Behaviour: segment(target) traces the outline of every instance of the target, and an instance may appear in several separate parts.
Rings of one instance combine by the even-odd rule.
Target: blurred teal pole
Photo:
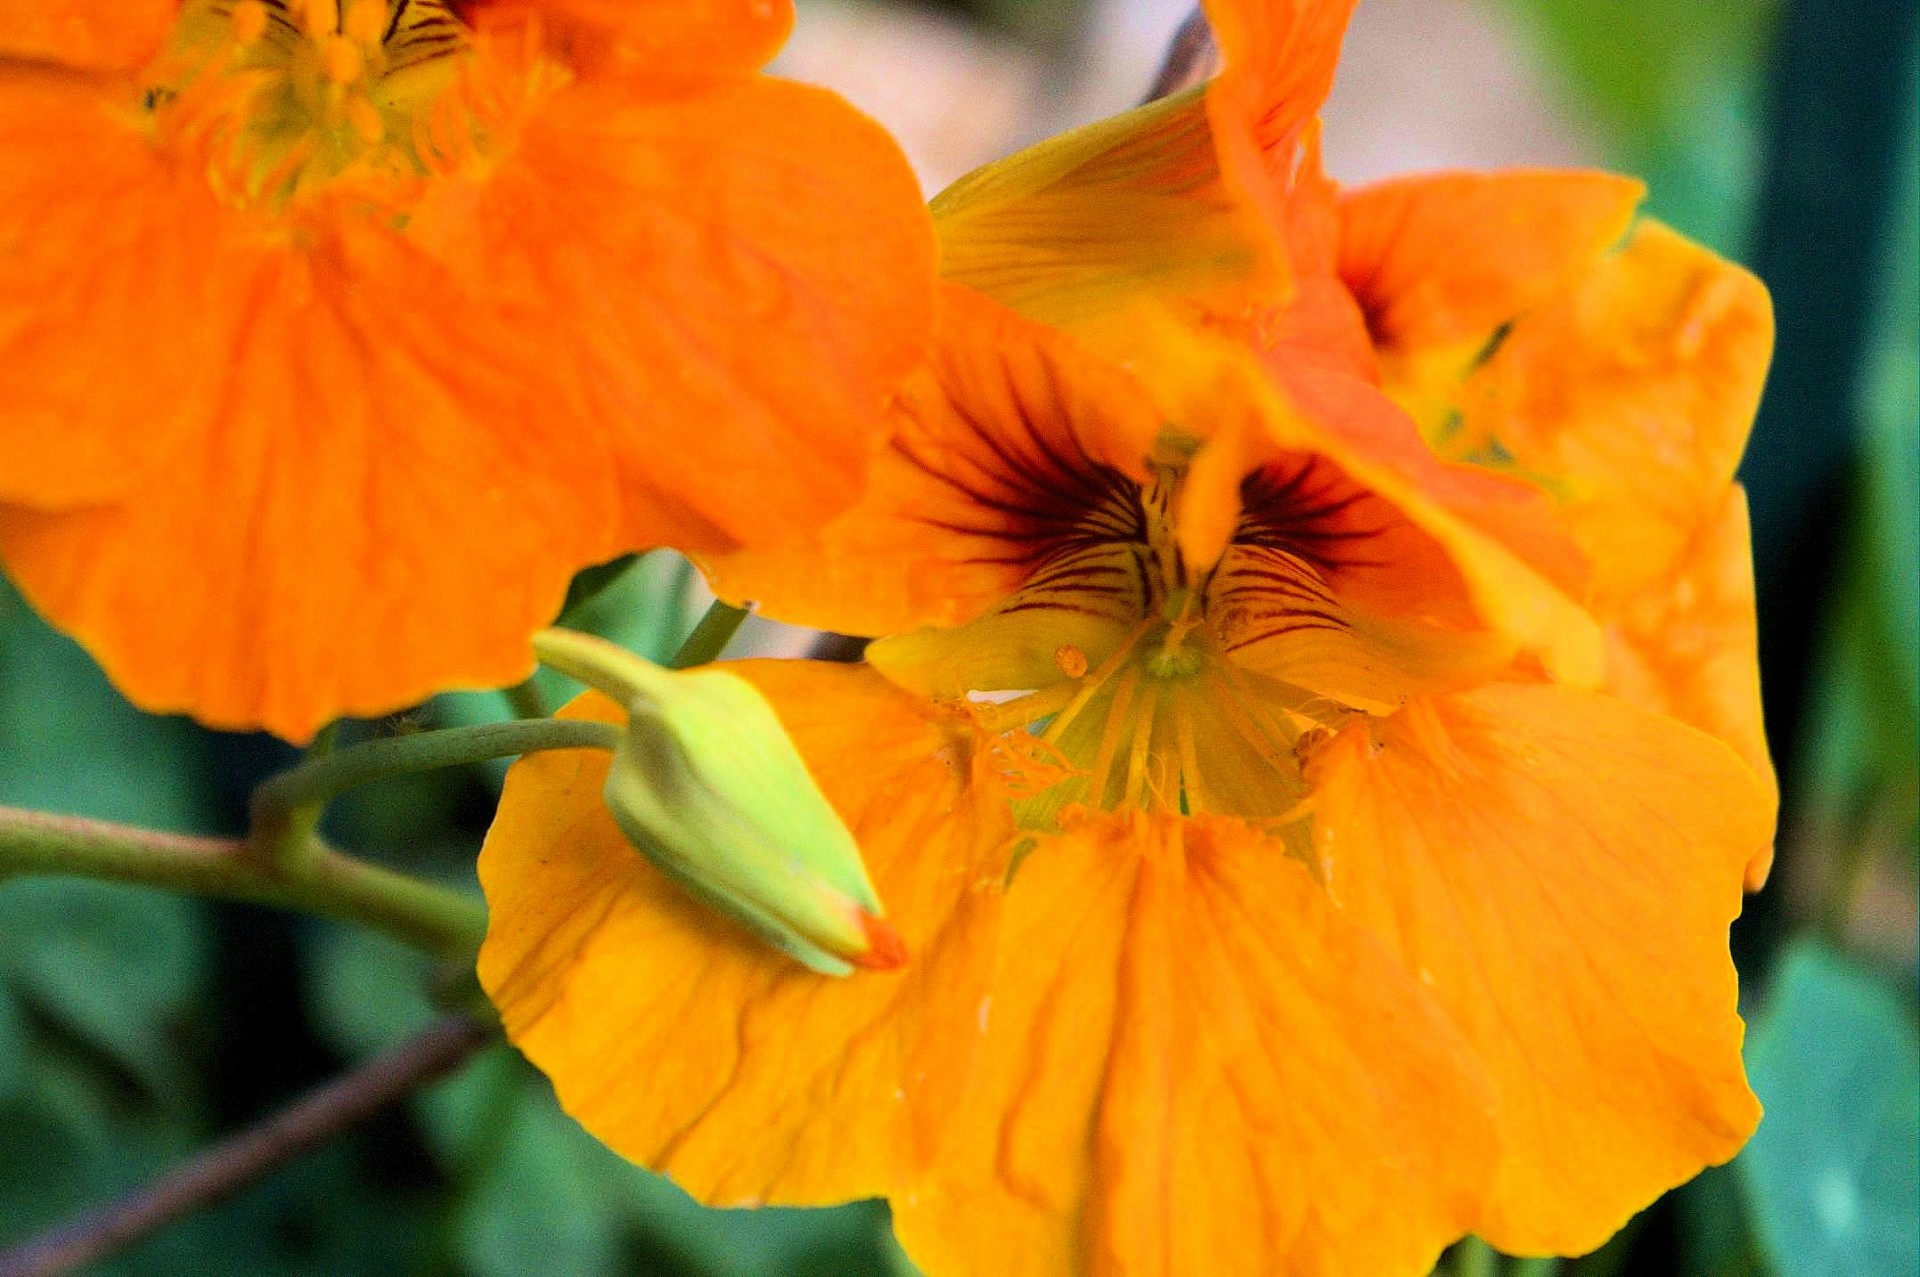
[[[1792,769],[1803,719],[1812,661],[1845,518],[1856,450],[1863,360],[1891,234],[1917,233],[1889,222],[1905,131],[1913,126],[1916,0],[1788,0],[1775,41],[1767,166],[1751,262],[1772,291],[1779,327],[1774,367],[1742,476],[1751,490],[1759,597],[1762,672],[1769,735],[1782,769]]]

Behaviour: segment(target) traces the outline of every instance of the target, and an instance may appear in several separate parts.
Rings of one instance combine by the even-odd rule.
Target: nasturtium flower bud
[[[656,866],[695,896],[818,973],[840,976],[858,967],[889,970],[906,962],[905,945],[885,918],[852,835],[816,784],[769,703],[751,683],[717,666],[673,672],[598,637],[549,629],[533,638],[540,660],[613,698],[630,715],[603,790],[608,808],[627,839]]]

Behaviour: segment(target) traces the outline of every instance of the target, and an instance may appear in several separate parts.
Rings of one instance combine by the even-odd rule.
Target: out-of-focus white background
[[[775,69],[783,74],[833,87],[889,127],[901,141],[931,195],[965,172],[1033,140],[1125,109],[1143,96],[1177,26],[1193,7],[1184,0],[1094,0],[1084,29],[1052,48],[989,33],[945,12],[853,0],[802,0],[796,34]],[[1592,164],[1599,147],[1551,98],[1523,40],[1504,11],[1473,0],[1369,0],[1357,9],[1326,118],[1326,161],[1332,174],[1348,183],[1428,168]]]

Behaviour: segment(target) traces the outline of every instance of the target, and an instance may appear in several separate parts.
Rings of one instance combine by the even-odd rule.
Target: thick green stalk
[[[743,623],[747,615],[746,610],[716,601],[709,608],[668,664],[669,669],[682,669],[711,662],[718,657]]]
[[[317,841],[289,868],[261,860],[244,841],[171,834],[95,820],[0,807],[0,878],[16,873],[74,876],[139,885],[300,910],[379,930],[438,956],[469,961],[485,935],[485,912],[479,901],[464,894],[342,855]]]
[[[1453,1258],[1453,1277],[1497,1277],[1499,1270],[1499,1255],[1487,1243],[1476,1237],[1467,1237],[1455,1248]]]
[[[412,734],[356,744],[308,760],[267,780],[253,793],[250,844],[259,858],[294,871],[294,863],[320,844],[310,834],[320,808],[331,799],[359,785],[384,778],[548,750],[576,748],[613,749],[619,730],[606,724],[577,720],[527,719]]]

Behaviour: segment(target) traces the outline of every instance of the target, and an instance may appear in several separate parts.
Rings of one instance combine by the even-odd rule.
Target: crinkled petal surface
[[[1390,719],[1349,727],[1308,763],[1315,846],[1343,915],[1375,933],[1446,1007],[1493,1079],[1501,1160],[1493,1200],[1473,1230],[1511,1253],[1578,1253],[1595,1247],[1660,1192],[1735,1154],[1758,1120],[1760,1110],[1743,1077],[1735,972],[1727,950],[1727,928],[1740,909],[1745,866],[1772,827],[1771,798],[1747,766],[1720,742],[1663,717],[1596,693],[1511,683],[1414,703]]]
[[[1221,164],[1235,190],[1252,201],[1270,227],[1286,226],[1290,198],[1300,173],[1304,135],[1332,87],[1340,46],[1356,0],[1212,0],[1204,6],[1217,37],[1224,63],[1222,74],[1208,87],[1207,102]]]
[[[469,287],[497,302],[563,372],[572,408],[609,432],[625,494],[625,543],[711,550],[793,536],[853,503],[885,427],[885,409],[902,376],[924,356],[933,306],[933,236],[911,172],[883,130],[826,91],[757,77],[737,77],[661,97],[636,96],[627,80],[582,82],[554,96],[526,124],[510,155],[479,182],[439,182],[415,215],[410,233],[471,273]]]
[[[713,588],[725,598],[756,601],[773,617],[854,634],[890,634],[922,624],[952,625],[970,619],[1019,587],[1031,571],[1037,540],[1064,517],[1050,512],[1049,502],[1062,494],[1084,503],[1102,497],[1102,473],[1138,476],[1161,423],[1157,408],[1126,372],[1081,350],[1064,333],[1027,320],[972,291],[948,284],[943,290],[939,335],[931,368],[903,391],[893,441],[876,459],[868,492],[858,505],[813,538],[764,550],[752,549],[706,561]]]
[[[1722,503],[1751,430],[1771,353],[1774,326],[1767,291],[1754,276],[1658,224],[1645,220],[1622,250],[1601,259],[1572,290],[1528,314],[1462,389],[1463,442],[1497,447],[1503,463],[1554,490],[1574,534],[1595,564],[1595,596],[1602,608],[1662,575]]]
[[[515,1044],[553,1080],[564,1107],[601,1140],[713,1204],[826,1203],[891,1192],[936,1152],[978,1044],[1010,829],[1005,796],[976,755],[972,729],[893,688],[866,668],[791,662],[744,662],[726,667],[752,681],[772,702],[820,785],[860,842],[882,902],[913,955],[905,971],[830,979],[812,973],[685,896],[624,841],[601,803],[607,756],[579,751],[530,756],[514,767],[479,865],[493,920],[478,971]],[[588,696],[567,712],[617,721],[611,703]]]
[[[794,22],[793,0],[536,0],[543,9],[616,33],[643,69],[656,75],[686,69],[705,73],[717,70],[753,70],[765,65],[785,42]]]
[[[1614,252],[1641,190],[1638,184],[1600,174],[1520,173],[1422,177],[1362,189],[1344,201],[1341,273],[1365,309],[1381,353],[1386,388],[1416,419],[1441,454],[1526,477],[1555,495],[1572,534],[1594,565],[1593,596],[1604,610],[1663,576],[1720,505],[1751,427],[1771,350],[1772,320],[1766,291],[1753,277],[1655,222],[1643,221]]]
[[[472,313],[467,324],[445,326],[438,317],[462,311],[448,281],[398,237],[350,222],[301,251],[249,239],[230,225],[202,228],[223,255],[221,287],[195,321],[225,349],[207,360],[161,455],[120,502],[54,515],[0,505],[0,560],[37,608],[90,649],[130,699],[152,711],[190,710],[212,726],[264,728],[298,742],[341,713],[381,713],[451,686],[495,686],[524,676],[533,664],[526,637],[557,612],[572,571],[606,552],[613,506],[604,452],[547,410],[536,369],[517,354],[513,336]],[[157,313],[187,313],[194,302],[156,295]]]
[[[1730,486],[1720,510],[1705,524],[1665,577],[1624,602],[1608,623],[1609,657],[1606,691],[1712,734],[1730,745],[1777,799],[1777,783],[1765,734],[1759,673],[1755,592],[1747,503],[1742,488]],[[1764,885],[1773,855],[1770,837],[1749,864],[1749,891]]]
[[[0,58],[16,58],[96,71],[131,71],[158,50],[179,8],[179,0],[0,0]]]
[[[209,410],[199,392],[207,365],[223,354],[212,316],[231,302],[222,296],[220,227],[231,221],[200,183],[173,171],[149,137],[135,126],[133,88],[111,93],[91,79],[49,67],[0,70],[0,403],[0,501],[53,510],[98,501],[130,489],[155,453]]]
[[[1478,1212],[1493,1157],[1487,1095],[1466,1045],[1426,995],[1366,936],[1350,927],[1282,845],[1233,820],[1094,817],[1035,843],[1009,885],[999,967],[977,1083],[948,1152],[927,1180],[893,1201],[896,1230],[909,1252],[929,1273],[1010,1277],[1349,1274],[1414,1277],[1427,1273],[1440,1248],[1465,1230]]]
[[[1346,192],[1340,202],[1339,274],[1362,305],[1377,344],[1392,357],[1403,358],[1466,346],[1469,357],[1487,344],[1496,329],[1565,288],[1625,234],[1644,189],[1641,182],[1604,173],[1513,170],[1487,174],[1449,173],[1391,179]]]
[[[1223,181],[1202,89],[1196,89],[1050,139],[966,176],[936,198],[932,205],[942,245],[942,274],[1039,319],[1071,326],[1085,319],[1113,313],[1148,295],[1207,311],[1235,313],[1285,293],[1288,278],[1277,235],[1245,198]]]

